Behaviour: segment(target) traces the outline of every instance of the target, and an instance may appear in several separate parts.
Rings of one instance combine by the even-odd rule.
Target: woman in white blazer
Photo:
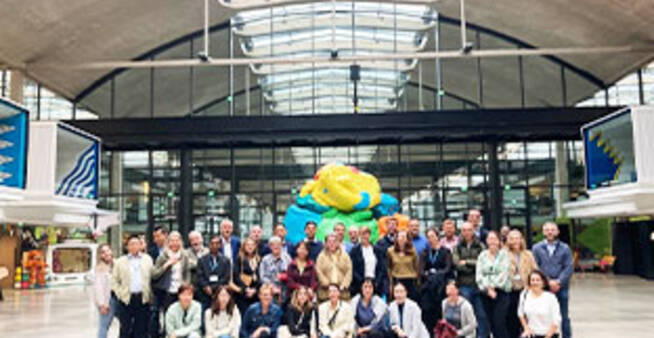
[[[430,336],[424,324],[421,319],[422,317],[421,310],[417,303],[412,300],[407,298],[407,289],[403,284],[397,283],[393,288],[393,292],[394,300],[389,307],[390,323],[391,329],[397,337],[404,338],[429,338]]]

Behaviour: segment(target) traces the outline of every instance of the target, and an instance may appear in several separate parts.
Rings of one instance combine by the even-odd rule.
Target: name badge
[[[219,280],[217,275],[211,275],[209,279],[210,282],[215,283],[219,281],[217,280]]]

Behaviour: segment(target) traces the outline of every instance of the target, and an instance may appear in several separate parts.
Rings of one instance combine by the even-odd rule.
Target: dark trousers
[[[156,338],[162,336],[162,328],[160,324],[160,313],[165,307],[166,297],[167,293],[165,291],[154,289],[153,292],[153,300],[151,310],[151,316],[149,322],[149,332],[151,337]]]
[[[130,303],[127,305],[121,302],[119,308],[120,334],[120,338],[140,338],[147,337],[148,331],[148,324],[150,313],[150,308],[149,304],[144,304],[143,301],[142,294],[131,294]]]
[[[491,299],[486,292],[482,292],[482,299],[486,315],[490,323],[491,332],[494,338],[509,338],[507,330],[506,317],[509,304],[509,294],[503,291],[496,289],[497,295],[495,299]]]
[[[558,300],[560,306],[560,310],[562,319],[562,323],[561,328],[562,338],[571,338],[571,328],[569,316],[569,310],[568,306],[569,300],[569,287],[564,287],[566,288],[562,288],[555,294]]]
[[[517,312],[521,290],[513,290],[508,294],[509,298],[509,303],[508,310],[506,318],[507,326],[507,331],[510,337],[520,337],[522,328]]]

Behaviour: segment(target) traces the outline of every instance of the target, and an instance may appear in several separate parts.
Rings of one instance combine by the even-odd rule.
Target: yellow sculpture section
[[[310,194],[317,204],[333,207],[344,212],[348,212],[368,209],[380,203],[381,195],[381,189],[377,180],[374,176],[361,171],[354,167],[340,164],[327,164],[320,169],[316,174],[313,180],[308,181],[302,188],[300,192],[300,198]]]

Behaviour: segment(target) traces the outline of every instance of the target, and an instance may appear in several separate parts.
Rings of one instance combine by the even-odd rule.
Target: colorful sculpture
[[[371,230],[371,241],[375,243],[381,235],[378,218],[390,215],[396,215],[400,208],[397,199],[389,195],[381,193],[380,185],[375,177],[354,167],[341,164],[327,164],[319,169],[312,180],[307,181],[296,198],[296,204],[290,206],[287,210],[284,222],[288,232],[287,240],[293,243],[297,243],[305,237],[304,228],[307,221],[312,220],[318,224],[317,239],[324,240],[325,236],[333,231],[334,224],[343,223],[346,228],[346,241],[347,239],[347,229],[353,226],[359,228],[367,225]]]
[[[32,250],[27,253],[27,257],[26,262],[24,268],[29,271],[29,287],[34,288],[41,288],[46,286],[46,269],[47,265],[45,261],[45,256],[41,251],[37,250]]]

